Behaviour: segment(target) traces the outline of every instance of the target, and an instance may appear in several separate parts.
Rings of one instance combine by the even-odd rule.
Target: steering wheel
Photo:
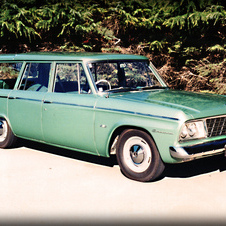
[[[109,90],[111,90],[111,86],[110,82],[104,79],[101,79],[95,82],[96,85],[102,82],[104,82],[108,84],[109,88]]]

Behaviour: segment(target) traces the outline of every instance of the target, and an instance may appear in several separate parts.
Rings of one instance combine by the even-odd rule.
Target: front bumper
[[[195,159],[202,158],[219,154],[225,153],[226,147],[226,139],[221,140],[215,141],[214,141],[196,145],[188,146],[180,147],[182,146],[174,147],[170,147],[170,155],[175,159],[179,160],[183,162],[186,161],[190,161]]]

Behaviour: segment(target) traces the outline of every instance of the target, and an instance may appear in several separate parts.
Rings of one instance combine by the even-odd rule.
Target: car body
[[[116,154],[119,166],[124,174],[129,178],[140,181],[153,181],[163,173],[165,163],[179,163],[217,154],[225,153],[226,135],[226,97],[218,95],[188,92],[169,89],[151,62],[144,56],[125,54],[81,53],[49,53],[0,54],[0,148],[13,146],[16,136],[90,154],[106,157]]]

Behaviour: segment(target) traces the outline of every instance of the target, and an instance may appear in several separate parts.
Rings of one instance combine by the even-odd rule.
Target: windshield
[[[98,91],[101,92],[105,91],[114,92],[127,91],[144,89],[153,88],[157,88],[155,87],[162,88],[166,86],[159,76],[157,78],[152,71],[147,62],[148,61],[138,61],[122,62],[124,61],[111,62],[107,62],[99,62],[89,63],[88,65],[96,85]]]

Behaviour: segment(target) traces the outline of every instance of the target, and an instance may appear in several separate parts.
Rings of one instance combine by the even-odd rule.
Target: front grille
[[[213,137],[217,136],[226,135],[226,118],[225,116],[223,117],[212,118],[206,119],[206,124],[208,133],[208,137]]]

